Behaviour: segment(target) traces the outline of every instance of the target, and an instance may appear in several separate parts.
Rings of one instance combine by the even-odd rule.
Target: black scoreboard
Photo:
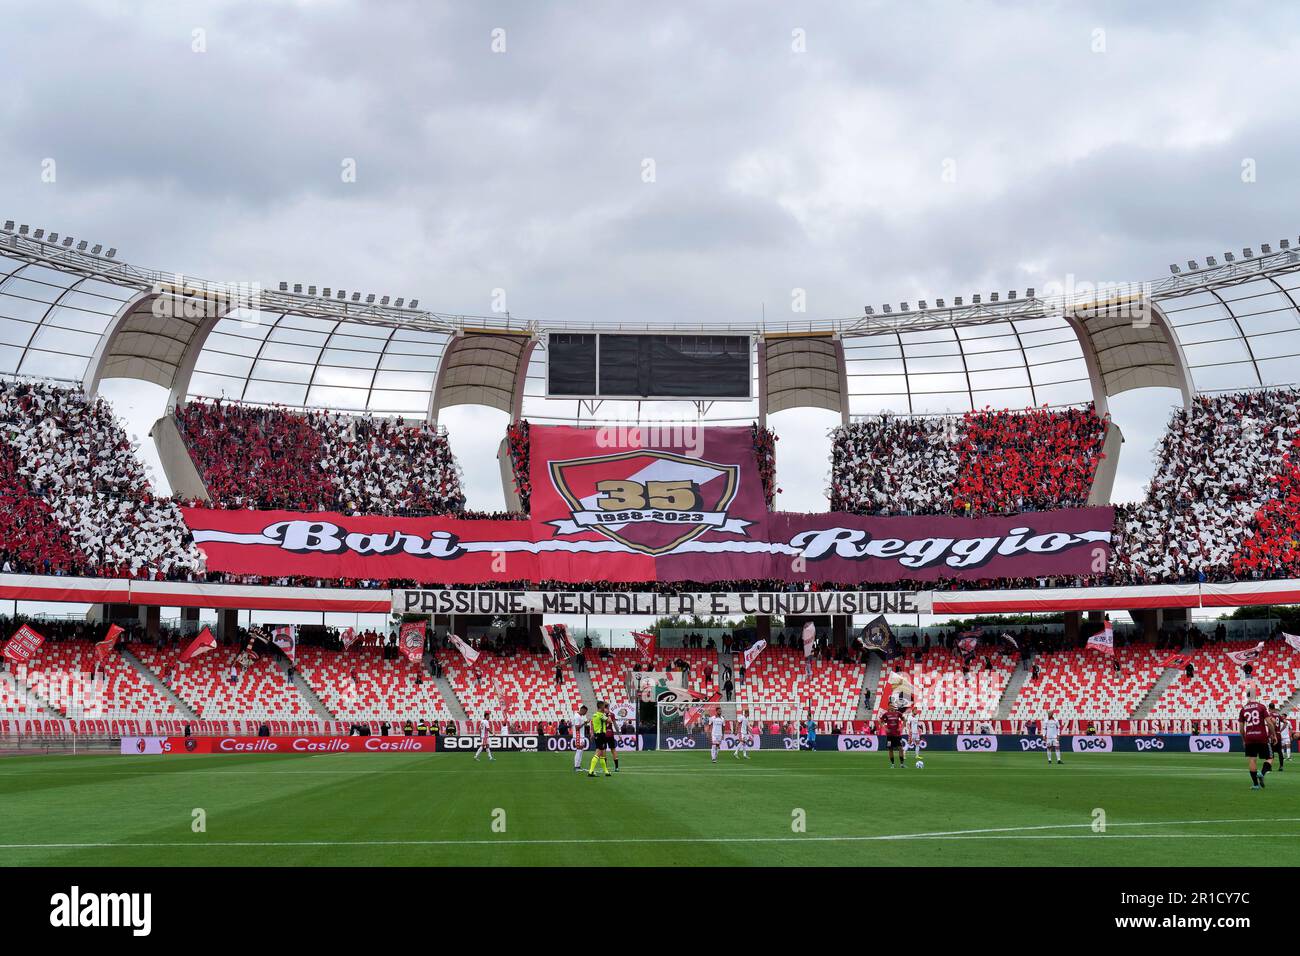
[[[751,398],[751,339],[747,335],[571,333],[550,333],[547,344],[548,396],[559,398],[644,399],[675,400],[742,400]]]

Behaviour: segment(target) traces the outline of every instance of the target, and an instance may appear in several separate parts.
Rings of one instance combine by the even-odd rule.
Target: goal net
[[[809,715],[810,705],[804,701],[768,701],[764,702],[672,699],[661,698],[656,705],[656,747],[660,749],[675,749],[669,740],[679,745],[690,738],[707,738],[711,731],[711,720],[719,709],[724,722],[724,749],[731,749],[735,745],[743,710],[751,736],[775,734],[796,737],[802,733]],[[812,718],[817,719],[815,705]]]

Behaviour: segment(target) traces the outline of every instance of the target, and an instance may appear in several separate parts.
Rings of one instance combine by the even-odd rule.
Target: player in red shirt
[[[885,713],[883,720],[886,732],[886,746],[889,753],[890,767],[894,768],[894,752],[898,750],[899,758],[898,768],[905,768],[905,753],[902,742],[903,717],[900,711],[892,709]]]
[[[1266,706],[1253,698],[1253,693],[1239,712],[1239,723],[1253,789],[1264,789],[1264,777],[1271,769],[1271,753],[1270,742],[1273,735],[1273,720]],[[1263,761],[1262,770],[1257,772],[1257,758]]]

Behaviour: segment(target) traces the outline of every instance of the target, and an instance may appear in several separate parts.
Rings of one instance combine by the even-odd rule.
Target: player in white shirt
[[[749,718],[747,708],[742,708],[737,718],[737,744],[732,754],[738,759],[743,755],[745,759],[749,759],[750,739]]]
[[[908,739],[904,748],[904,757],[908,746],[913,749],[915,758],[920,758],[921,754],[923,730],[920,720],[915,711],[910,711],[907,720],[907,729]]]
[[[718,753],[723,741],[725,722],[722,716],[722,710],[719,706],[715,711],[714,716],[710,718],[711,759],[713,763],[717,762]]]
[[[574,772],[582,772],[582,762],[583,754],[587,746],[587,727],[589,726],[588,709],[584,704],[571,716],[572,734],[572,739],[574,750]]]
[[[1055,751],[1057,764],[1061,764],[1060,745],[1060,739],[1061,723],[1056,718],[1054,711],[1049,711],[1046,719],[1043,724],[1042,734],[1047,750],[1047,759],[1050,766],[1052,762],[1052,755]]]
[[[490,762],[495,760],[491,749],[490,740],[490,712],[485,711],[480,730],[480,742],[478,747],[475,752],[474,758],[476,762],[485,750]]]

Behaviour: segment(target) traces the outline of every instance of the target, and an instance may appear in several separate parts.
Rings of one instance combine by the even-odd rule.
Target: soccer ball
[[[915,767],[919,770],[924,768],[924,764],[923,760],[918,759],[915,763]]]

